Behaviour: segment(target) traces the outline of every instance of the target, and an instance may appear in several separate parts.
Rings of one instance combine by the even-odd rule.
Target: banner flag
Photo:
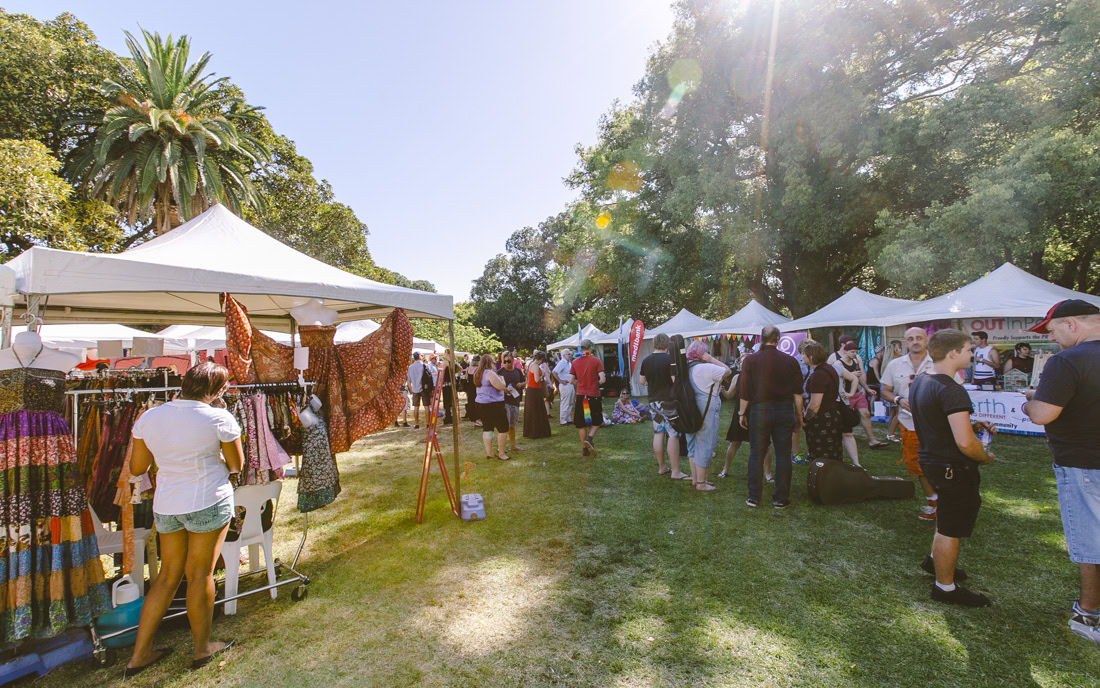
[[[617,332],[617,349],[619,370],[620,374],[623,374],[625,370],[623,346],[624,347],[622,328],[623,324],[621,315],[619,321],[619,326]]]
[[[641,320],[634,320],[630,329],[629,344],[629,354],[630,372],[632,376],[635,367],[644,335],[645,329]]]

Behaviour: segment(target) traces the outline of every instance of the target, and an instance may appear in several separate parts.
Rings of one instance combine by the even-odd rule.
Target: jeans
[[[773,446],[773,464],[775,487],[772,496],[772,504],[785,504],[789,501],[792,467],[791,461],[792,435],[794,428],[794,406],[793,401],[761,402],[751,404],[748,411],[748,426],[750,446],[748,465],[748,497],[759,504],[762,494],[762,460],[769,443]]]

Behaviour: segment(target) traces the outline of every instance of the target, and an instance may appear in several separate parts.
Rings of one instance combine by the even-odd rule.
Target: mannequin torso
[[[324,302],[319,299],[313,299],[305,304],[291,309],[290,313],[298,325],[319,326],[330,326],[334,324],[337,316],[337,312],[324,306]]]
[[[6,370],[25,367],[32,368],[54,370],[67,373],[82,361],[80,357],[70,353],[46,347],[37,333],[30,331],[25,331],[17,334],[11,347],[0,351],[0,370]]]

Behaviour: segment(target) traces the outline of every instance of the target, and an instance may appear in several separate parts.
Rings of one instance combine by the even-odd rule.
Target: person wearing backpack
[[[423,405],[430,408],[430,395],[425,399],[423,395],[424,376],[426,365],[421,359],[420,352],[413,352],[413,361],[408,368],[406,381],[408,389],[412,396],[412,405],[414,412],[414,428],[419,429],[419,412],[422,400],[428,402]]]
[[[748,468],[748,497],[745,504],[753,509],[759,505],[762,493],[762,457],[770,441],[774,449],[774,468],[775,486],[772,497],[773,506],[777,509],[788,508],[792,470],[792,433],[802,425],[802,376],[800,367],[794,358],[777,349],[780,333],[777,327],[770,325],[762,329],[762,345],[759,351],[746,357],[741,373],[740,386],[740,421],[742,428],[749,430],[750,450]]]
[[[708,352],[706,343],[699,341],[695,341],[688,345],[686,355],[689,362],[688,377],[695,396],[695,402],[702,416],[702,425],[696,432],[689,434],[687,438],[692,480],[697,490],[707,492],[716,490],[715,484],[706,481],[706,471],[717,444],[718,438],[722,383],[723,378],[731,372],[730,368]]]

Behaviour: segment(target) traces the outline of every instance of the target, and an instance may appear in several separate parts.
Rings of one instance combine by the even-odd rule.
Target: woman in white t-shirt
[[[208,360],[191,368],[183,378],[181,398],[145,412],[133,426],[132,475],[143,475],[155,460],[158,471],[153,505],[154,519],[160,539],[161,566],[143,605],[133,654],[123,676],[132,676],[169,655],[171,648],[152,650],[152,639],[167,610],[184,574],[187,578],[187,613],[194,640],[192,668],[200,667],[233,644],[209,641],[215,594],[213,572],[234,511],[233,488],[229,475],[241,471],[241,427],[228,411],[209,405],[223,394],[229,377],[227,369]]]
[[[700,341],[694,341],[687,347],[686,356],[689,362],[689,379],[695,394],[696,403],[700,412],[703,416],[703,423],[700,431],[687,435],[687,449],[691,465],[692,481],[698,491],[712,491],[716,489],[714,485],[706,481],[706,471],[717,444],[718,439],[722,384],[723,378],[731,372],[729,367],[708,353],[706,344]]]

